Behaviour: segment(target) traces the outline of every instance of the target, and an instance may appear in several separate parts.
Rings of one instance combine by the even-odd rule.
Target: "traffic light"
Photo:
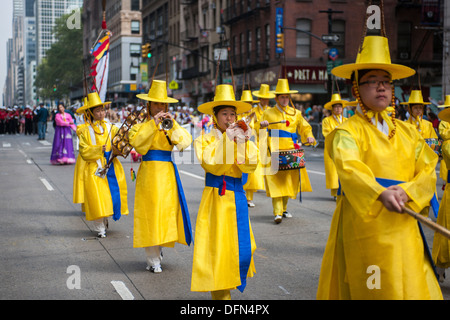
[[[147,43],[141,46],[142,50],[142,55],[141,53],[142,58],[151,58],[152,54],[151,53],[151,44],[149,43]]]
[[[57,90],[57,86],[55,85],[53,85],[53,91],[56,92]]]
[[[276,38],[277,46],[276,44],[277,48],[285,49],[284,48],[284,35],[283,33],[279,33],[276,35],[277,39]]]

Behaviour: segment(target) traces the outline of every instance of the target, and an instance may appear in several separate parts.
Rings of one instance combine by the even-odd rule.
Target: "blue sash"
[[[298,136],[296,132],[292,133],[284,130],[272,129],[268,129],[268,133],[269,137],[272,137],[272,131],[275,130],[279,132],[279,137],[282,138],[291,138],[295,144],[298,140]]]
[[[252,256],[251,248],[250,229],[247,200],[241,178],[235,178],[228,176],[217,176],[210,173],[206,173],[206,177],[205,186],[216,188],[218,188],[219,195],[221,191],[225,180],[226,190],[233,191],[235,195],[236,216],[238,232],[239,256],[239,262],[241,285],[237,287],[242,293],[244,291],[246,284],[246,280]]]
[[[106,177],[108,182],[113,205],[113,220],[116,221],[120,219],[121,215],[121,203],[120,190],[119,186],[115,172],[114,164],[112,161],[111,164],[107,172]],[[111,154],[111,151],[104,153],[104,158],[105,156],[107,163],[109,159]]]
[[[172,160],[172,151],[156,150],[149,150],[147,154],[142,157],[143,161],[154,161],[171,162],[173,165],[177,184],[177,188],[184,226],[185,237],[187,245],[190,245],[191,242],[193,242],[192,231],[187,203],[185,197],[181,181],[177,168],[176,164]]]

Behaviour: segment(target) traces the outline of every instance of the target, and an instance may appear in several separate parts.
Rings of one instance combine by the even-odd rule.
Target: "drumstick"
[[[289,127],[290,123],[288,120],[280,120],[282,121],[272,122],[268,123],[268,125],[276,124],[281,123],[285,123],[287,127],[288,125]]]
[[[402,207],[403,211],[410,215],[424,224],[436,232],[437,232],[443,235],[449,239],[450,239],[450,230],[449,230],[438,224],[434,222],[430,219],[419,214],[405,207]]]

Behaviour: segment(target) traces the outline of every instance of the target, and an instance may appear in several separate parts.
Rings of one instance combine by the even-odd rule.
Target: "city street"
[[[118,221],[109,220],[109,229],[106,238],[98,239],[93,229],[92,222],[86,221],[79,205],[72,203],[72,190],[74,165],[57,166],[49,164],[53,138],[53,129],[50,121],[46,140],[38,141],[37,136],[11,135],[0,135],[0,210],[1,214],[0,263],[0,299],[51,300],[210,300],[210,293],[190,292],[193,247],[178,245],[164,249],[163,270],[162,274],[153,274],[146,270],[145,250],[133,248],[133,213],[135,185],[129,174],[131,167],[137,173],[140,163],[132,163],[131,156],[126,159],[120,158],[127,177],[129,214]],[[309,176],[314,192],[302,194],[302,201],[289,199],[288,210],[294,216],[278,225],[274,224],[271,200],[262,191],[254,195],[255,208],[249,208],[250,217],[257,248],[254,258],[257,274],[249,279],[244,294],[236,290],[232,291],[232,300],[315,300],[323,252],[327,240],[335,202],[325,187],[323,149],[306,147],[305,151]],[[183,164],[178,165],[189,209],[194,235],[196,217],[204,185],[203,170],[199,164],[184,160]],[[450,279],[441,285],[445,300],[450,298]],[[424,226],[430,248],[432,244],[433,233]],[[190,150],[184,152],[183,159],[195,159]],[[442,180],[438,180],[438,196],[442,196]]]

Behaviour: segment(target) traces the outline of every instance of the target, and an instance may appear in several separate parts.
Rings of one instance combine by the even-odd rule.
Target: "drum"
[[[293,150],[279,151],[279,170],[293,170],[303,168],[305,167],[304,150],[302,149],[295,149]]]
[[[441,156],[441,141],[435,138],[429,138],[425,139],[425,141],[432,150],[439,156]]]

